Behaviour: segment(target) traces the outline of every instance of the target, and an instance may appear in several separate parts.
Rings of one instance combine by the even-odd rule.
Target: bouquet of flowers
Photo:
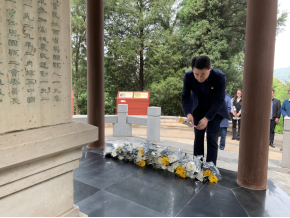
[[[112,144],[106,144],[104,151],[104,156],[109,155],[116,158],[120,160],[133,161],[137,165],[141,167],[145,167],[146,165],[150,165],[156,169],[160,169],[168,171],[182,178],[187,178],[196,179],[202,182],[207,181],[212,182],[216,182],[222,179],[220,172],[212,162],[206,162],[202,155],[191,158],[180,150],[174,150],[169,147],[162,148],[154,144],[148,142],[144,143],[132,143],[116,142]]]
[[[181,123],[190,127],[195,127],[195,125],[187,121],[183,118],[181,117],[177,117],[176,120],[177,122]]]

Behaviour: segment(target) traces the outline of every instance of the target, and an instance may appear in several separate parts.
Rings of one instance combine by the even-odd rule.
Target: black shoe
[[[273,142],[270,142],[270,146],[274,148],[275,148],[275,144],[274,146]]]
[[[280,148],[280,151],[283,151],[283,148]]]
[[[232,140],[235,140],[237,138],[233,137],[232,136]]]
[[[240,141],[240,138],[235,138],[235,140]]]

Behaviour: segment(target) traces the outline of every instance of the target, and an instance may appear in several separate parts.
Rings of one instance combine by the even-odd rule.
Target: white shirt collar
[[[287,100],[290,101],[290,99]]]

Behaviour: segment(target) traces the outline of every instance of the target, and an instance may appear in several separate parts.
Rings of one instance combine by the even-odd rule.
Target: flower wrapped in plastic
[[[116,148],[112,145],[114,144],[108,143],[106,143],[104,149],[103,154],[104,156],[109,155],[111,155],[112,151]]]
[[[196,169],[195,170],[195,178],[202,182],[204,180],[204,176],[202,168],[202,160],[203,156],[201,155],[197,156],[195,156],[193,157],[193,161],[195,164]]]
[[[177,122],[181,123],[190,127],[195,127],[195,125],[187,121],[183,118],[181,117],[177,117],[176,120]]]
[[[216,166],[215,166],[213,162],[205,162],[203,165],[203,171],[205,176],[208,177],[208,178],[211,183],[215,183],[222,179],[222,177],[219,171]]]

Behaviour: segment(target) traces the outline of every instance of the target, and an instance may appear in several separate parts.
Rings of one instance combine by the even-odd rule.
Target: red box
[[[149,104],[150,92],[130,91],[118,91],[117,100],[117,115],[118,113],[118,105],[121,104],[128,104],[128,115],[147,115],[147,109],[149,106]]]

